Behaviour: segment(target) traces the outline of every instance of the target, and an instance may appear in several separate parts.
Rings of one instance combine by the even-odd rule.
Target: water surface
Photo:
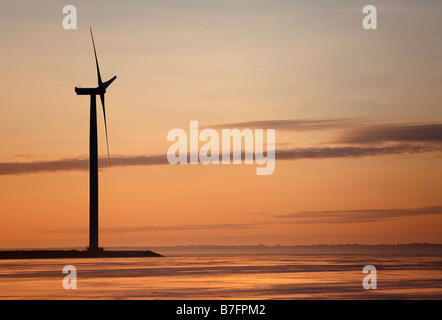
[[[442,299],[442,255],[406,255],[300,254],[252,255],[230,254],[232,255],[176,255],[160,258],[121,258],[75,259],[19,260],[0,260],[0,299]],[[365,290],[362,285],[362,280],[367,275],[362,273],[363,267],[369,264],[377,268],[377,290]],[[77,270],[77,290],[65,290],[62,285],[63,278],[67,275],[61,272],[66,265],[74,265]]]

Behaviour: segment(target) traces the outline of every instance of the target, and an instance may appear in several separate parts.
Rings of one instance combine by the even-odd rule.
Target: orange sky
[[[103,79],[119,76],[106,93],[107,116],[112,167],[100,170],[100,246],[146,246],[204,244],[276,244],[441,242],[442,212],[440,193],[442,185],[441,147],[442,93],[441,89],[442,53],[439,37],[441,4],[386,1],[375,2],[379,13],[378,31],[367,31],[361,28],[363,1],[254,1],[168,1],[97,2],[77,1],[78,29],[67,31],[62,28],[62,5],[51,2],[2,4],[0,23],[2,44],[0,86],[0,248],[11,248],[87,246],[88,240],[88,171],[89,98],[76,96],[74,86],[95,86],[96,75],[88,27],[92,24]],[[198,120],[201,127],[267,129],[275,127],[277,156],[275,174],[268,176],[256,176],[256,165],[168,165],[165,156],[170,144],[166,139],[169,130],[176,128],[188,129],[190,120]],[[106,157],[104,128],[101,109],[98,113],[99,155]],[[162,159],[162,164],[152,165],[152,155]],[[69,167],[80,159],[80,167]]]

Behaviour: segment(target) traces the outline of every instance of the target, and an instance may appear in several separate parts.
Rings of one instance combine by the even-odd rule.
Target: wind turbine
[[[116,78],[116,76],[103,83],[101,77],[96,51],[92,30],[90,27],[90,32],[94,51],[98,80],[98,87],[94,88],[81,88],[75,87],[75,91],[77,95],[90,95],[90,130],[89,153],[89,221],[90,225],[89,232],[89,245],[88,250],[92,252],[97,252],[101,250],[98,246],[98,159],[97,126],[96,95],[99,95],[101,100],[103,112],[105,128],[108,160],[108,165],[110,165],[109,149],[107,128],[105,108],[105,96],[106,90],[109,86]]]

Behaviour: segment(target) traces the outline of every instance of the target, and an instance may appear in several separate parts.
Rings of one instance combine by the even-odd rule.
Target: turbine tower
[[[103,112],[105,128],[108,160],[108,165],[110,165],[110,161],[107,128],[105,108],[105,96],[106,90],[109,86],[116,78],[116,76],[103,83],[101,77],[95,46],[92,30],[90,27],[90,32],[94,51],[98,80],[98,87],[94,88],[79,88],[75,87],[75,91],[77,95],[90,95],[90,130],[89,153],[89,221],[90,225],[89,232],[89,244],[88,251],[95,252],[101,251],[98,245],[98,163],[97,130],[96,96],[99,95],[101,100]]]

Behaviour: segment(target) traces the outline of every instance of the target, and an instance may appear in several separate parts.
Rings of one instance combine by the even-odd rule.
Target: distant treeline
[[[178,246],[170,247],[151,247],[150,249],[157,252],[170,253],[205,254],[247,254],[260,253],[273,254],[289,253],[310,254],[308,253],[325,254],[380,254],[442,254],[442,244],[418,243],[413,243],[409,244],[379,244],[375,245],[353,244],[326,244],[304,245],[288,246],[278,245],[274,246],[258,245],[236,246],[199,245]]]

